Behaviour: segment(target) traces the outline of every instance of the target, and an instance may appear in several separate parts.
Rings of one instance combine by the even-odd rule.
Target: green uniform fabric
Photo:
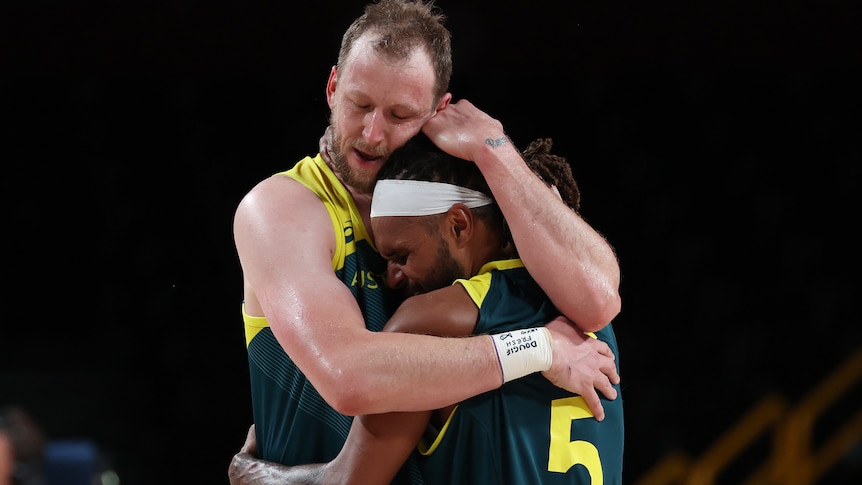
[[[249,363],[253,410],[259,456],[265,460],[291,465],[330,461],[338,454],[348,434],[352,418],[339,413],[326,403],[276,340],[265,318],[250,317],[243,312]],[[314,158],[306,157],[283,174],[299,181],[318,195],[330,214],[338,242],[336,252],[332,260],[333,270],[355,296],[370,330],[381,331],[394,309],[383,281],[386,265],[371,242],[360,215],[350,195],[319,155]],[[422,480],[414,459],[410,459],[393,484],[421,484]]]
[[[423,442],[420,447],[425,455],[421,460],[425,482],[432,485],[468,484],[472,485],[537,484],[621,485],[624,441],[623,403],[620,387],[615,386],[619,395],[613,402],[603,398],[606,419],[601,422],[595,420],[581,397],[556,387],[537,372],[526,377],[504,384],[500,389],[461,402],[434,441]],[[459,280],[480,308],[476,334],[496,333],[544,324],[560,314],[527,272],[519,259],[493,262],[485,265],[479,275],[469,280]],[[612,326],[608,325],[594,336],[608,343],[618,357],[617,345]]]

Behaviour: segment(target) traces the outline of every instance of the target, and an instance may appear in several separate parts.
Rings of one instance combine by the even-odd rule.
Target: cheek
[[[397,148],[403,146],[408,140],[416,135],[420,132],[421,128],[424,123],[424,119],[422,120],[397,124],[393,124],[389,131],[390,135],[390,146]]]
[[[331,118],[337,121],[340,131],[346,132],[357,129],[355,128],[362,125],[362,114],[356,110],[351,108],[349,103],[337,103],[332,109]]]
[[[412,280],[416,280],[418,275],[420,278],[423,273],[421,268],[417,264],[413,263],[409,263],[401,266],[400,269],[405,278]]]
[[[428,276],[434,272],[434,266],[429,260],[418,260],[415,258],[411,258],[411,260],[401,268],[403,274],[408,280],[421,282],[425,280]]]

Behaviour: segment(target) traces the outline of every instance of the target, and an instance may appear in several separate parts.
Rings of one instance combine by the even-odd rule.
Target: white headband
[[[493,199],[480,192],[466,188],[446,183],[411,180],[396,180],[386,179],[377,182],[372,196],[371,217],[392,216],[420,216],[444,213],[455,203],[463,203],[469,208],[476,208],[494,203]]]

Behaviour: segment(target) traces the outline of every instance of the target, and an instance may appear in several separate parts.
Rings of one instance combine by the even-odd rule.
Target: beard
[[[438,233],[438,246],[436,262],[433,270],[423,277],[422,281],[411,280],[408,284],[405,296],[409,296],[427,292],[446,287],[452,284],[456,279],[469,277],[464,267],[455,259],[451,255],[447,241]]]
[[[388,158],[388,152],[382,148],[371,148],[360,140],[344,140],[334,120],[331,116],[330,123],[332,135],[329,151],[331,167],[343,184],[353,189],[360,194],[372,194],[376,182],[376,178],[380,169],[380,165],[368,169],[356,168],[351,168],[347,162],[347,158],[344,149],[355,149],[368,154]]]

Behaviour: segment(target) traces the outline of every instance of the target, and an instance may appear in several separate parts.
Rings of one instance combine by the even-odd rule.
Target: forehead
[[[385,56],[374,49],[371,35],[367,34],[356,41],[343,65],[339,67],[339,88],[348,94],[367,96],[377,104],[397,104],[414,105],[423,109],[431,109],[434,105],[435,73],[431,59],[426,50],[421,48],[413,49],[406,59],[397,59]]]
[[[431,240],[428,226],[424,220],[427,216],[384,216],[372,218],[372,222],[375,243],[380,253],[385,256],[394,252],[405,251],[416,251],[422,248],[424,243]]]

